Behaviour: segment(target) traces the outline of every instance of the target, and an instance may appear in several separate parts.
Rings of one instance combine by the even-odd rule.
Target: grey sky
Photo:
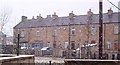
[[[8,8],[11,12],[12,10],[11,15],[9,22],[6,25],[4,29],[4,32],[8,34],[8,35],[12,35],[13,33],[12,34],[12,29],[15,25],[21,21],[21,16],[24,15],[28,17],[30,20],[33,16],[35,17],[40,14],[45,18],[47,14],[48,15],[52,15],[55,11],[57,14],[57,15],[61,17],[62,16],[68,16],[68,14],[72,11],[77,15],[82,15],[86,14],[86,12],[90,9],[92,9],[93,13],[98,13],[99,9],[97,8],[99,8],[98,3],[99,5],[99,0],[90,0],[92,1],[88,0],[0,0],[0,7],[3,8]],[[116,12],[119,10],[116,8],[108,2],[106,1],[108,0],[102,0],[104,1],[103,8],[105,9],[103,9],[106,14],[107,10],[111,7],[112,8],[114,12]],[[118,6],[118,4],[119,0],[109,0],[112,2],[116,5]]]

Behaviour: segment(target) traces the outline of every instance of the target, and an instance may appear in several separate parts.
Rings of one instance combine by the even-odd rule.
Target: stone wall
[[[15,65],[13,64],[18,65],[34,65],[34,61],[35,59],[33,55],[20,55],[20,56],[6,57],[1,57],[0,60],[0,65],[9,65],[7,64],[11,65]]]
[[[120,60],[97,60],[91,59],[93,60],[89,59],[67,59],[69,60],[65,60],[65,65],[120,65]]]

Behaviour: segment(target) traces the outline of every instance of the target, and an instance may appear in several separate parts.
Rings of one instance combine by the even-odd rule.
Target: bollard
[[[51,61],[49,61],[49,65],[51,65]]]

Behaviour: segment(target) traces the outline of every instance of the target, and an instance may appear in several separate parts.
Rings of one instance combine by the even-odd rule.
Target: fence
[[[35,63],[35,65],[64,65],[64,63]]]

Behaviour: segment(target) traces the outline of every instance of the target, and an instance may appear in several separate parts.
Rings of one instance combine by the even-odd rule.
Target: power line
[[[120,8],[118,7],[110,1],[108,0],[106,0],[118,9],[120,10]]]

